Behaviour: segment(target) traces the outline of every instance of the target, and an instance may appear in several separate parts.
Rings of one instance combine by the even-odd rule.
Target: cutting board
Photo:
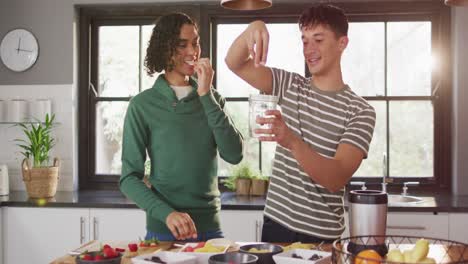
[[[93,240],[79,248],[79,251],[86,251],[84,250],[93,251],[97,251],[100,249],[101,245],[108,244],[112,247],[116,247],[126,249],[128,249],[128,243],[140,243],[138,242],[120,241],[118,242],[114,241],[110,242],[106,242]],[[158,250],[168,250],[172,248],[173,244],[172,242],[162,242],[156,247],[139,247],[137,255],[149,254],[154,252]],[[51,264],[76,264],[76,256],[66,255],[53,261]],[[125,257],[125,255],[122,259],[121,264],[131,264],[131,257]]]

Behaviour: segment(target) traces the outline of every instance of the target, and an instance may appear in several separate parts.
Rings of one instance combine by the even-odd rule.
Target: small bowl
[[[320,251],[316,250],[298,249],[293,249],[276,255],[274,255],[273,258],[276,264],[318,264],[331,263],[331,252]],[[314,254],[319,259],[310,259]]]
[[[76,264],[120,264],[121,262],[122,255],[123,254],[119,253],[119,256],[114,258],[109,259],[97,260],[99,261],[93,260],[86,260],[80,259],[80,256],[77,256],[76,259]],[[94,251],[96,252],[90,252],[86,253],[94,257],[96,255],[101,252]]]
[[[258,257],[258,259],[257,263],[260,264],[275,264],[274,260],[273,259],[273,255],[279,254],[279,253],[283,252],[283,250],[281,246],[265,243],[263,244],[252,244],[241,246],[239,251],[243,253],[246,253],[254,255]],[[249,250],[254,249],[254,248],[258,250],[266,250],[269,252],[260,253],[262,252],[252,252]]]
[[[154,257],[158,257],[161,260],[169,264],[196,264],[197,262],[197,258],[198,257],[185,254],[181,254],[176,252],[164,251],[158,251],[158,252],[150,254],[140,255],[131,259],[133,264],[153,264],[157,263],[150,260]]]
[[[209,258],[208,263],[211,264],[252,264],[257,263],[258,257],[252,254],[233,252],[228,252],[230,253],[226,253],[214,255]]]

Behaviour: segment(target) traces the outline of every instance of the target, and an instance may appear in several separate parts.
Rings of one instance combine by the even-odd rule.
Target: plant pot
[[[30,198],[47,198],[55,196],[59,177],[59,163],[60,163],[58,158],[54,158],[53,166],[47,167],[42,167],[34,168],[30,167],[29,159],[24,159],[22,163],[22,168],[23,180],[25,184],[27,192]]]
[[[250,191],[250,195],[256,196],[260,196],[265,195],[267,188],[267,182],[266,180],[256,179],[252,179],[252,181]]]
[[[250,193],[251,181],[250,179],[246,179],[238,178],[240,179],[236,179],[236,194],[239,195],[249,195]]]

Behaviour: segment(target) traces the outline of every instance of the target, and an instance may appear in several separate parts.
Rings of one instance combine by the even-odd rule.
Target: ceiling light
[[[468,6],[468,0],[445,0],[445,4],[451,6]]]
[[[237,10],[255,10],[267,8],[271,6],[272,4],[272,0],[221,0],[221,5],[225,8]]]

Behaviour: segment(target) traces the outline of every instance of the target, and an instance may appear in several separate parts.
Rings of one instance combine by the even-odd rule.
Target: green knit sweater
[[[154,232],[166,234],[171,233],[164,222],[172,211],[186,212],[193,218],[198,232],[212,231],[220,229],[219,218],[220,203],[217,176],[217,153],[228,163],[237,164],[242,160],[242,137],[223,110],[225,100],[213,89],[201,98],[196,91],[198,85],[194,79],[189,79],[193,90],[188,96],[179,101],[163,75],[160,75],[152,88],[142,92],[130,100],[124,123],[122,154],[122,174],[120,180],[120,190],[147,213],[147,229]],[[147,152],[151,161],[151,171],[149,179],[153,189],[147,188],[142,181],[144,174],[144,166]]]

